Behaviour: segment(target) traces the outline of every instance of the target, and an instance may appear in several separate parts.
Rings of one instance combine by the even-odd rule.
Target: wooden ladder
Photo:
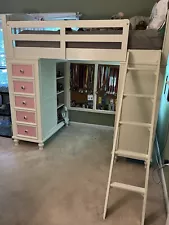
[[[141,68],[135,67],[128,67],[129,60],[129,56],[130,52],[127,52],[127,59],[125,64],[124,77],[122,81],[121,92],[119,99],[119,109],[118,109],[114,133],[114,138],[112,152],[112,156],[111,160],[108,180],[107,189],[104,208],[103,219],[107,218],[106,217],[108,203],[110,188],[116,188],[129,191],[135,192],[143,195],[143,205],[142,212],[141,225],[144,225],[146,209],[147,196],[148,188],[149,177],[150,163],[151,159],[154,140],[154,131],[156,124],[156,108],[157,102],[158,88],[160,69],[160,65],[161,53],[159,53],[158,61],[154,69],[139,67]],[[112,175],[114,163],[117,156],[133,159],[141,160],[145,161],[146,165],[145,186],[143,187],[134,186],[122,183],[112,182]],[[144,127],[149,129],[149,133],[148,148],[147,154],[133,152],[133,151],[118,149],[118,138],[120,133],[120,129],[119,129],[121,125],[135,126],[139,128],[140,127]],[[123,109],[123,100],[125,96],[129,97],[144,98],[148,98],[153,100],[152,112],[151,123],[144,123],[137,121],[132,122],[130,121],[122,121],[121,117]],[[127,76],[129,71],[145,71],[149,72],[154,75],[155,79],[154,95],[134,94],[129,94],[131,93],[126,94],[124,93],[126,81]],[[144,76],[148,74],[145,73]]]

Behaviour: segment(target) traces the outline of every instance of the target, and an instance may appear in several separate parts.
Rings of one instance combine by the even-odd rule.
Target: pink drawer
[[[19,122],[32,123],[36,123],[35,114],[34,112],[20,111],[16,111],[16,120]]]
[[[15,96],[15,106],[18,107],[30,109],[35,109],[35,103],[34,98],[28,97]]]
[[[29,81],[23,81],[13,80],[14,92],[19,93],[24,93],[33,94],[34,92],[34,86],[33,82]]]
[[[33,77],[33,66],[31,65],[23,65],[19,64],[21,65],[14,65],[16,64],[12,65],[12,76],[27,77]]]
[[[26,136],[29,137],[37,137],[36,127],[27,126],[23,125],[17,125],[17,134],[20,135]]]

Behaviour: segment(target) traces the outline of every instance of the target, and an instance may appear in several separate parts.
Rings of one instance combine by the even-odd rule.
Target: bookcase
[[[68,109],[72,110],[93,112],[109,114],[115,114],[116,110],[117,96],[118,89],[119,71],[119,65],[115,65],[101,62],[97,63],[93,62],[84,62],[72,61],[69,63],[67,63],[67,87],[68,85],[67,101]]]

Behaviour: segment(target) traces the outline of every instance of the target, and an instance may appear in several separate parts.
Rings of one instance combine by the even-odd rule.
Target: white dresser
[[[39,59],[41,60],[24,60],[26,61],[18,60],[8,60],[8,71],[9,83],[10,97],[12,118],[13,130],[13,138],[16,146],[20,140],[28,141],[38,143],[40,151],[42,150],[45,142],[49,138],[62,127],[69,122],[67,111],[65,116],[65,120],[60,122],[58,120],[58,110],[65,110],[65,105],[64,98],[62,98],[62,103],[58,101],[57,95],[56,74],[56,69],[57,65],[55,60]]]

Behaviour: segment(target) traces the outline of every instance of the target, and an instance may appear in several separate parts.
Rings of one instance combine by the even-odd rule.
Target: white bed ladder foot
[[[135,68],[128,67],[129,57],[129,53],[128,51],[127,58],[125,65],[124,77],[122,82],[122,86],[121,93],[119,100],[119,109],[117,113],[117,115],[114,133],[114,138],[112,152],[112,156],[110,166],[108,181],[104,207],[103,218],[104,219],[106,218],[108,203],[110,191],[110,188],[114,188],[135,192],[142,195],[143,197],[143,204],[141,221],[140,225],[144,225],[146,209],[147,197],[148,186],[149,178],[149,172],[152,152],[154,140],[153,139],[155,126],[156,112],[156,107],[158,87],[159,80],[160,66],[161,52],[159,52],[158,62],[156,67],[152,72],[154,75],[155,79],[155,83],[154,94],[152,95],[136,94],[124,93],[127,75],[130,70],[134,71],[138,70],[139,71],[144,71],[147,69],[137,68],[139,69]],[[145,183],[144,187],[139,187],[117,182],[112,182],[112,175],[115,158],[117,156],[134,159],[143,160],[146,164],[146,168]],[[143,154],[134,152],[131,152],[127,150],[118,149],[118,138],[120,131],[119,127],[124,125],[131,126],[135,126],[139,128],[142,127],[149,129],[149,135],[148,150],[147,154]],[[131,122],[129,121],[121,121],[122,108],[123,104],[123,100],[126,96],[130,97],[141,98],[147,98],[152,99],[153,103],[152,112],[151,123],[142,123],[138,121]]]

